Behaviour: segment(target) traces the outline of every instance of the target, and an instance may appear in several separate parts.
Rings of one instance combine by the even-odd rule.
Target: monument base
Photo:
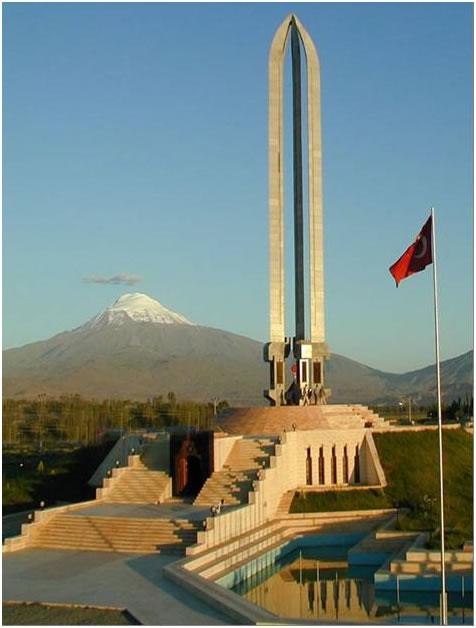
[[[317,406],[290,406],[235,408],[227,409],[216,418],[214,428],[230,434],[243,435],[278,435],[286,431],[328,429],[357,429],[378,427],[384,424],[384,420],[365,406],[357,404],[328,404]]]

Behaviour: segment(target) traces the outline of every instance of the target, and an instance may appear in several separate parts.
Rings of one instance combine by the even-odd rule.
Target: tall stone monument
[[[325,339],[324,308],[322,167],[320,110],[320,74],[318,56],[312,40],[296,16],[290,14],[276,31],[269,54],[269,254],[270,276],[270,342],[265,345],[264,357],[270,364],[270,386],[264,393],[273,406],[319,404],[325,403],[330,391],[324,387],[324,360],[329,355]],[[284,246],[284,180],[283,75],[285,56],[289,38],[291,42],[292,70],[293,130],[294,245],[295,301],[295,332],[293,338],[286,337],[285,325]],[[307,61],[307,132],[308,154],[307,164],[308,190],[307,214],[309,222],[309,311],[307,318],[305,306],[304,253],[304,216],[301,75],[301,45]],[[292,382],[286,383],[286,360],[292,348],[295,363],[292,368]]]

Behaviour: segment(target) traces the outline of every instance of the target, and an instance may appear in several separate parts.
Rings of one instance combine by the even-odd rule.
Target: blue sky
[[[398,372],[427,365],[434,360],[432,267],[396,286],[387,270],[416,236],[433,205],[436,209],[440,283],[442,358],[456,356],[472,347],[473,8],[471,3],[425,4],[3,4],[3,346],[19,346],[82,324],[125,292],[142,291],[200,324],[221,328],[265,341],[268,335],[267,180],[267,55],[273,33],[287,13],[295,11],[317,45],[321,64],[327,340],[331,350],[378,368]],[[84,276],[111,276],[128,272],[144,278],[135,286],[85,283]]]

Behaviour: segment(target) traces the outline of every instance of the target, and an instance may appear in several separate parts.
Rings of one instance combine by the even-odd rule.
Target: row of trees
[[[408,396],[402,400],[399,404],[389,405],[379,405],[371,406],[373,410],[382,416],[388,419],[404,419],[408,417],[411,411],[412,419],[417,421],[429,418],[437,419],[437,404],[424,405],[411,400]],[[446,420],[467,420],[473,416],[473,396],[466,395],[463,399],[460,397],[450,403],[443,403],[442,408],[442,418]]]
[[[178,401],[174,393],[170,391],[165,397],[161,395],[143,402],[136,401],[108,399],[102,401],[88,400],[78,395],[64,396],[54,400],[40,394],[36,400],[20,400],[4,399],[3,406],[2,436],[4,444],[35,445],[40,449],[49,444],[64,441],[90,445],[99,442],[111,429],[126,432],[137,429],[156,429],[179,425],[193,429],[209,429],[214,414],[228,405],[225,401],[206,403],[199,403],[188,401]]]
[[[443,407],[442,411],[444,418],[451,420],[459,420],[473,416],[473,397],[466,396],[464,399],[460,398]],[[431,410],[431,415],[435,417],[437,416],[437,409],[436,405]]]

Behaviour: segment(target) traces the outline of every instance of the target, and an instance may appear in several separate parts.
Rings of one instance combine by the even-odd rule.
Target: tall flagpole
[[[431,208],[432,224],[432,246],[433,268],[434,294],[435,345],[436,347],[436,367],[438,410],[439,459],[440,504],[441,555],[441,621],[443,625],[447,625],[447,601],[446,590],[445,567],[445,544],[444,535],[445,531],[444,522],[444,496],[443,473],[443,450],[442,427],[441,394],[440,367],[439,336],[438,301],[437,275],[436,234],[434,208]]]

